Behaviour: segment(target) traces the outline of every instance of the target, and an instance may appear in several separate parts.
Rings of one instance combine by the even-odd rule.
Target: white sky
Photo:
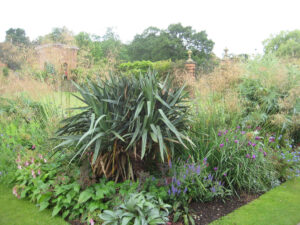
[[[11,28],[23,28],[31,40],[51,32],[52,28],[65,26],[76,34],[83,31],[93,34],[102,35],[105,33],[107,27],[113,27],[115,31],[125,43],[131,41],[136,33],[140,33],[150,26],[155,26],[161,29],[165,29],[169,24],[181,22],[185,26],[192,26],[196,31],[206,30],[208,37],[215,42],[214,52],[219,56],[222,56],[224,47],[228,47],[230,53],[238,54],[243,53],[253,54],[257,48],[256,53],[262,53],[262,41],[267,38],[272,34],[276,34],[283,30],[289,30],[300,29],[300,0],[186,0],[182,1],[176,0],[66,0],[1,0],[0,9],[0,41],[4,41],[5,37],[5,31]]]

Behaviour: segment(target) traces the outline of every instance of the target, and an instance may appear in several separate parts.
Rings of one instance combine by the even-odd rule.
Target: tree
[[[5,37],[6,42],[9,42],[15,45],[28,45],[30,42],[28,37],[26,37],[26,35],[25,30],[20,28],[14,29],[15,28],[10,28],[10,29],[6,31],[6,39]]]
[[[286,56],[299,58],[300,56],[300,30],[296,30],[292,31],[282,31],[277,35],[273,35],[269,38],[264,41],[263,40],[264,50],[266,54],[271,53],[273,53],[278,56]]]
[[[7,67],[13,70],[17,70],[21,68],[21,67],[24,63],[24,55],[21,53],[23,53],[20,48],[20,47],[13,44],[9,42],[3,42],[5,43],[0,43],[0,61],[1,61],[7,65]]]
[[[185,27],[178,23],[178,24],[170,24],[166,30],[161,30],[155,27],[150,27],[146,29],[143,33],[134,37],[134,39],[128,47],[129,56],[131,60],[149,60],[154,61],[165,60],[170,59],[174,61],[175,60],[183,59],[187,57],[187,50],[190,49],[193,51],[193,59],[200,65],[206,65],[212,57],[212,51],[214,44],[213,40],[208,39],[207,35],[205,31],[197,32],[190,26]]]

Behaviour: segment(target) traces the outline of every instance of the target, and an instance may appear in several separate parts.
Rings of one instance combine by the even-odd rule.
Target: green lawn
[[[20,200],[13,196],[12,193],[11,188],[8,188],[0,184],[0,225],[65,225],[69,224],[62,219],[58,217],[51,217],[51,211],[47,210],[40,212],[36,206],[27,200]]]
[[[300,177],[289,181],[263,195],[254,201],[236,210],[232,213],[210,224],[213,225],[295,225],[300,223]]]

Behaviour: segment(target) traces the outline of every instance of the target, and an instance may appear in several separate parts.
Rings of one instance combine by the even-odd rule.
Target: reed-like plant
[[[97,175],[117,179],[134,179],[137,169],[146,169],[145,158],[159,162],[172,159],[177,145],[186,146],[185,141],[191,142],[188,137],[183,134],[187,127],[186,125],[189,106],[185,102],[186,93],[184,91],[184,86],[180,88],[171,88],[171,79],[167,78],[163,83],[159,82],[155,73],[149,71],[146,75],[137,77],[119,76],[109,76],[108,79],[95,82],[88,82],[87,86],[81,86],[76,85],[82,97],[74,96],[81,100],[85,106],[79,108],[81,112],[62,121],[64,125],[58,130],[57,134],[58,138],[64,141],[55,148],[59,150],[61,147],[71,145],[76,146],[72,160],[87,154],[90,159],[93,171]]]

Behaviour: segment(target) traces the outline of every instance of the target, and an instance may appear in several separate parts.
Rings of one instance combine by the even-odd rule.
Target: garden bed
[[[216,200],[211,202],[201,203],[193,203],[190,205],[191,209],[194,213],[194,215],[195,223],[199,225],[205,225],[210,223],[213,221],[230,213],[236,209],[241,207],[241,206],[245,205],[254,200],[260,196],[259,194],[246,194],[242,193],[239,197],[234,197],[229,199],[225,201],[220,200]]]

